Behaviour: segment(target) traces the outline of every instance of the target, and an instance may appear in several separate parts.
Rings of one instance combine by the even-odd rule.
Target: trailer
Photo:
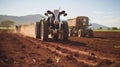
[[[72,18],[68,19],[69,32],[69,36],[73,36],[84,37],[90,37],[90,38],[94,37],[93,30],[87,27],[91,26],[91,24],[89,24],[89,18],[86,16],[79,16],[75,18]]]

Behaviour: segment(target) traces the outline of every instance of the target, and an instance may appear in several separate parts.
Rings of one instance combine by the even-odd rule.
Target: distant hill
[[[17,23],[15,24],[25,24],[29,23],[33,22],[31,23],[35,22],[40,21],[40,20],[43,16],[39,14],[35,14],[33,15],[20,16],[12,16],[4,15],[0,15],[0,22],[4,21],[5,20],[11,20],[15,22]],[[95,23],[90,23],[93,25],[89,27],[93,29],[97,29],[101,27],[103,28],[101,29],[108,29],[109,27]]]
[[[43,16],[39,14],[34,14],[36,15],[32,15],[20,16],[12,16],[4,15],[0,15],[0,22],[1,22],[5,20],[11,20],[15,22],[17,23],[15,24],[24,24],[33,22],[40,21],[40,20]]]
[[[90,23],[93,25],[89,27],[93,29],[99,29],[101,27],[103,29],[109,29],[110,27],[103,25],[95,23]]]

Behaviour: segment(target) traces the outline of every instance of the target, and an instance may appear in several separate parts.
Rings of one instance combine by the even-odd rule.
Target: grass
[[[120,28],[119,30],[94,30],[92,31],[104,32],[120,32]]]
[[[15,32],[16,28],[15,30],[15,27],[8,27],[10,28],[6,27],[0,27],[0,33],[11,33]]]
[[[0,29],[15,29],[15,27],[0,27]]]

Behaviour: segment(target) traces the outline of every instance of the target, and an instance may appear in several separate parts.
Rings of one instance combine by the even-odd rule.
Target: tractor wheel
[[[48,22],[46,21],[41,21],[41,22],[40,26],[41,24],[40,28],[41,26],[40,30],[41,28],[41,33],[40,34],[41,40],[46,41],[48,40]]]
[[[40,38],[40,22],[36,22],[35,30],[36,38]]]
[[[72,34],[72,29],[69,29],[69,37],[72,36],[73,32]]]
[[[81,30],[78,30],[78,37],[85,37],[85,35],[83,29],[79,29]]]
[[[94,37],[93,30],[89,29],[88,32],[88,36],[89,38],[93,38]]]
[[[58,40],[59,35],[58,34],[54,34],[54,40]]]
[[[63,23],[61,27],[60,35],[60,39],[64,41],[68,40],[69,29],[68,28],[68,23],[65,21],[63,21]]]

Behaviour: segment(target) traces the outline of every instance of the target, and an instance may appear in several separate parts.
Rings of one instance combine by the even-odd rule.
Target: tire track
[[[68,47],[62,46],[57,44],[56,46],[55,43],[48,42],[44,42],[44,45],[41,45],[46,48],[47,48],[53,51],[52,48],[53,50],[53,47],[55,52],[64,56],[70,56],[79,62],[82,62],[88,65],[95,67],[95,66],[99,66],[102,62],[102,61],[106,60],[111,63],[115,62],[115,60],[113,60],[113,59],[101,56],[92,55],[94,54],[89,52],[88,52],[75,49]],[[80,55],[79,57],[77,56],[76,58],[75,54]],[[57,49],[56,51],[55,48],[59,48],[60,50]],[[66,52],[64,51],[62,50],[66,50]],[[46,46],[45,47],[45,45],[46,45]]]
[[[45,43],[51,45],[55,47],[59,47],[63,49],[70,50],[68,51],[74,52],[85,55],[90,56],[92,56],[93,53],[91,52],[84,51],[76,49],[74,49],[70,47],[60,46],[62,45],[57,44],[57,46],[53,44],[55,44],[56,43],[47,42]],[[111,61],[115,61],[117,59],[113,58],[105,57],[100,55],[98,56],[96,55],[93,57],[98,58],[103,60],[106,59]]]
[[[60,55],[65,57],[69,57],[75,59],[77,62],[86,64],[90,66],[96,67],[97,65],[97,67],[100,66],[101,62],[102,64],[102,61],[106,60],[111,63],[109,65],[113,63],[114,61],[115,63],[115,59],[113,59],[106,57],[94,55],[94,53],[92,53],[88,52],[75,49],[72,48],[67,46],[63,46],[58,43],[46,42],[36,39],[27,38],[26,36],[26,40],[29,40],[30,42],[35,44],[36,45],[41,44],[39,45],[51,51],[52,52],[54,52]]]

